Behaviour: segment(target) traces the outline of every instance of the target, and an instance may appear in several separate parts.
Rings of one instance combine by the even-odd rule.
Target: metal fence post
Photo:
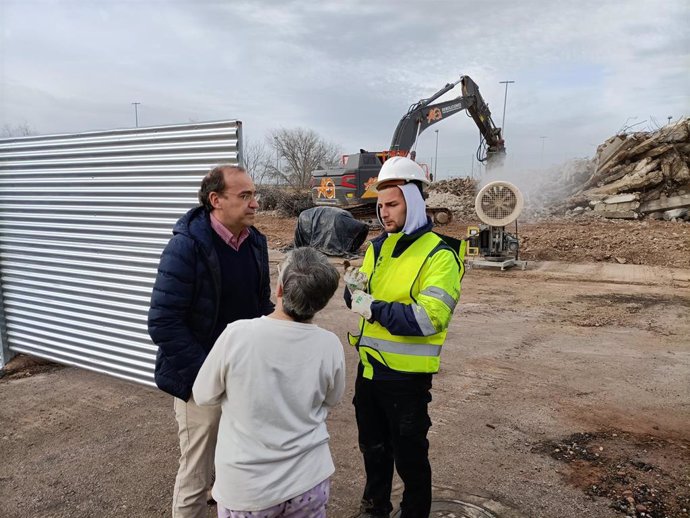
[[[2,287],[0,283],[0,370],[4,368],[6,364],[15,354],[9,350],[6,328],[6,324],[4,312],[4,305],[2,293]]]

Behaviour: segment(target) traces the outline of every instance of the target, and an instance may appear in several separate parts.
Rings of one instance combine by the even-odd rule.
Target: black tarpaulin
[[[368,228],[366,224],[357,220],[347,211],[339,208],[322,206],[308,209],[300,213],[295,232],[294,247],[309,246],[331,256],[353,256],[368,237]]]

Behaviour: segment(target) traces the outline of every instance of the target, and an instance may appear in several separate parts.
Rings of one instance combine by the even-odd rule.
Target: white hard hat
[[[410,181],[419,181],[429,186],[430,183],[421,166],[409,158],[400,156],[394,156],[385,161],[381,168],[376,181],[367,188],[372,192],[378,192],[378,187],[384,183],[393,180],[402,180],[406,183]]]

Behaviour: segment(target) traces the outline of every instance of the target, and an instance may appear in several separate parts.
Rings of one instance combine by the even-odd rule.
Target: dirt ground
[[[612,220],[582,217],[570,219],[558,218],[519,224],[517,233],[520,239],[520,258],[529,261],[562,261],[574,263],[591,262],[601,262],[690,268],[690,223],[685,222]],[[296,218],[277,218],[267,214],[261,214],[256,225],[267,235],[273,247],[280,248],[288,245],[293,241]],[[476,221],[454,221],[447,225],[437,227],[438,232],[455,237],[466,237],[467,225],[477,225]],[[375,236],[380,231],[371,231],[370,236]],[[506,229],[514,233],[514,225]]]
[[[430,437],[435,497],[480,502],[501,518],[543,518],[689,517],[690,497],[690,269],[646,268],[604,259],[601,264],[529,263],[527,271],[468,270],[463,283],[463,293],[444,347],[441,372],[434,379]],[[171,398],[157,390],[74,368],[58,368],[29,362],[0,379],[0,517],[168,516],[179,448]],[[364,480],[351,401],[356,361],[356,352],[347,346],[348,388],[344,401],[328,417],[335,467],[329,516],[346,518],[355,515]],[[611,256],[627,258],[630,263],[688,266],[688,225],[663,223],[651,226],[656,242],[642,228],[617,223],[604,239],[611,244]],[[564,242],[559,223],[525,225],[526,259],[594,260],[593,233],[603,239],[606,222],[576,226]],[[319,316],[316,323],[341,335],[356,328],[357,317],[348,311],[338,295]],[[264,217],[258,223],[276,249],[290,243],[293,223]],[[658,245],[655,262],[652,252],[640,252],[654,243]],[[548,235],[552,245],[536,244]],[[396,481],[395,496],[399,498],[401,486]]]

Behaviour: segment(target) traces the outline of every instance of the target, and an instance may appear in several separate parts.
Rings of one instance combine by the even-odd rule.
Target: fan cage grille
[[[489,217],[495,219],[503,219],[511,215],[514,211],[518,203],[514,192],[510,189],[504,186],[496,186],[483,193],[481,200],[481,207],[483,212]]]

